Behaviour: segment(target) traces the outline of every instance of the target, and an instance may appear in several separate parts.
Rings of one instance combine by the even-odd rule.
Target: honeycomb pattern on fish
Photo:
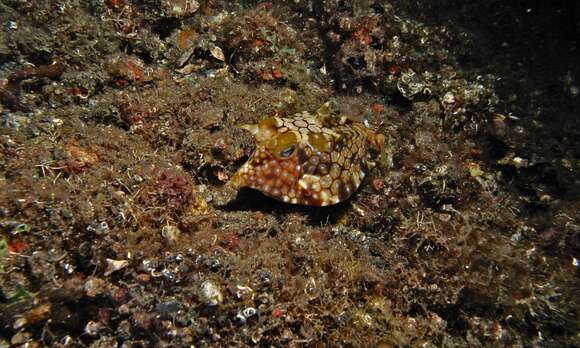
[[[248,187],[259,190],[266,195],[278,200],[293,204],[316,206],[325,206],[335,204],[346,200],[357,190],[365,176],[370,158],[369,150],[381,151],[385,136],[376,133],[360,122],[356,122],[345,116],[336,116],[331,114],[331,104],[325,103],[314,115],[307,112],[298,113],[290,117],[269,117],[254,125],[247,125],[242,127],[253,134],[258,146],[251,157],[237,172],[231,181],[238,187]]]

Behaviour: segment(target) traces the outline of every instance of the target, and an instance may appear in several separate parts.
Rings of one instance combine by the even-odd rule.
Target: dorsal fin
[[[320,122],[323,126],[331,127],[338,124],[341,125],[354,121],[350,117],[344,114],[336,115],[337,108],[337,104],[333,101],[328,101],[322,105],[316,112],[316,116],[319,118]]]
[[[336,109],[336,103],[333,101],[327,101],[317,109],[316,113],[318,117],[324,118],[325,117],[330,117],[332,116],[332,112]]]
[[[316,114],[320,122],[323,126],[331,126],[334,124],[336,124],[336,120],[334,114],[333,116],[333,111],[335,111],[336,107],[336,103],[333,101],[328,101],[322,105],[317,109]]]

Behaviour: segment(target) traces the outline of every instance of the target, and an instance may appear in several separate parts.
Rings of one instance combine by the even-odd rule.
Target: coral
[[[578,346],[580,231],[578,169],[578,64],[574,20],[577,5],[446,1],[313,1],[247,2],[170,0],[5,1],[0,5],[0,239],[0,346],[376,346]],[[328,207],[288,205],[250,190],[230,191],[228,182],[257,149],[251,136],[239,126],[270,118],[283,119],[305,110],[312,112],[328,100],[335,100],[339,111],[385,136],[382,153],[368,160],[366,176],[349,199]]]

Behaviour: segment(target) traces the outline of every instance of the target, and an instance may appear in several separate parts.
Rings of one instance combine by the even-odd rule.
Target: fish
[[[244,125],[240,127],[252,133],[257,147],[246,163],[241,166],[231,179],[231,185],[238,188],[247,187],[257,190],[270,197],[286,203],[319,207],[337,204],[350,198],[358,188],[372,166],[372,154],[380,153],[383,147],[385,136],[379,133],[345,115],[338,115],[333,111],[336,105],[327,101],[315,113],[301,112],[288,117],[273,116],[264,118],[258,124]]]

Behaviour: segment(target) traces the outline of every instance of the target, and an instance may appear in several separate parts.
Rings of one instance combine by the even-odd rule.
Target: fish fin
[[[227,186],[229,186],[233,188],[239,188],[247,186],[247,183],[245,179],[242,175],[242,171],[245,165],[241,167],[227,183]]]
[[[345,114],[336,115],[337,108],[337,104],[333,101],[328,101],[321,106],[316,112],[316,116],[319,118],[320,122],[323,126],[331,127],[337,125],[342,125],[353,122],[353,119],[349,116]]]
[[[333,111],[336,109],[336,103],[333,101],[328,101],[321,105],[316,112],[317,116],[322,118],[332,116]]]
[[[333,112],[336,108],[336,103],[333,101],[328,101],[322,105],[317,109],[316,114],[321,124],[325,126],[331,126],[336,123],[336,118]]]

